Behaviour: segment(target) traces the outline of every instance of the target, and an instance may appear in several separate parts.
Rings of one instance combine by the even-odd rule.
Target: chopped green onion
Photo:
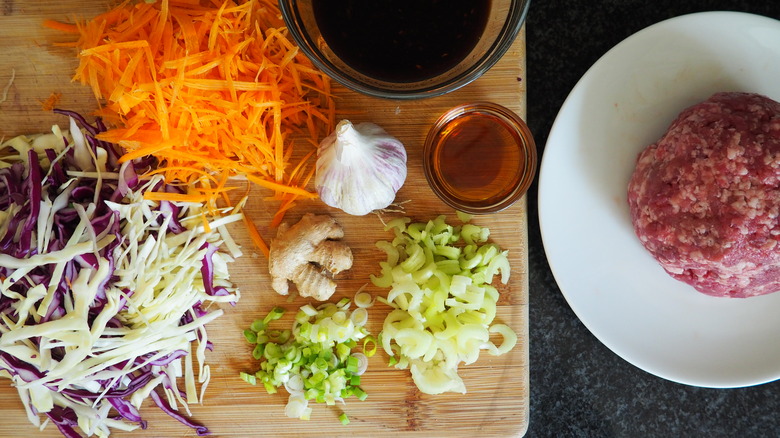
[[[358,307],[358,308],[354,310],[351,314],[350,318],[353,323],[358,326],[364,326],[368,321],[368,313],[367,309],[362,307]]]
[[[257,342],[257,333],[251,330],[252,329],[248,329],[243,331],[243,333],[246,340],[251,344],[256,344]]]
[[[347,425],[351,422],[346,414],[347,413],[342,413],[339,417],[340,422],[344,425]]]
[[[270,342],[265,344],[265,347],[263,355],[266,359],[277,359],[282,356],[281,349],[278,344]]]
[[[363,350],[364,354],[368,357],[372,357],[376,352],[378,346],[376,340],[373,336],[367,336],[363,341]],[[366,346],[370,344],[370,348]]]
[[[345,298],[336,303],[324,303],[316,308],[308,304],[301,307],[297,313],[291,330],[270,329],[268,324],[282,317],[284,310],[276,307],[262,320],[253,321],[251,328],[243,333],[248,340],[255,339],[256,343],[252,356],[261,361],[260,368],[254,375],[242,373],[240,378],[253,384],[262,383],[268,393],[274,394],[281,385],[291,393],[285,412],[292,418],[308,419],[311,411],[306,404],[311,400],[333,406],[337,401],[353,395],[365,400],[366,394],[359,386],[361,381],[359,376],[368,364],[364,354],[351,352],[362,338],[364,351],[369,340],[375,352],[377,345],[364,326],[367,319],[367,309],[359,307],[352,311],[348,310],[352,300]]]
[[[252,353],[253,359],[254,357],[257,361],[263,357],[264,353],[264,344],[257,344],[254,348]]]
[[[344,344],[338,344],[336,348],[337,352],[337,355],[341,361],[345,360],[347,356],[349,356],[351,349],[348,345]]]
[[[359,400],[363,401],[367,398],[368,394],[358,387],[353,387],[353,395],[359,399]]]
[[[281,343],[285,343],[290,339],[291,335],[291,330],[287,329],[282,331],[276,342]]]
[[[240,377],[246,382],[252,385],[256,385],[256,376],[254,375],[243,372],[240,372]]]
[[[354,301],[357,307],[362,308],[368,308],[372,307],[374,303],[374,299],[371,294],[364,292],[359,292],[354,296]]]
[[[262,320],[257,319],[253,322],[250,327],[250,330],[256,333],[259,332],[263,331],[266,327],[266,323]]]
[[[314,307],[309,304],[308,304],[301,307],[300,310],[305,313],[308,317],[312,317],[317,315],[319,313],[318,312]]]
[[[279,319],[283,316],[284,312],[284,309],[280,307],[274,307],[267,315],[263,320],[263,323],[267,325],[270,322]]]
[[[351,373],[355,374],[358,370],[358,360],[357,358],[353,356],[349,356],[347,359],[346,364],[346,370]]]

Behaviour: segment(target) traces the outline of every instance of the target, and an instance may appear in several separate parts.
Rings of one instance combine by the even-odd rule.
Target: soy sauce
[[[434,77],[454,67],[466,57],[476,45],[486,26],[491,4],[490,0],[313,0],[312,5],[315,18],[324,39],[334,53],[355,70],[375,79],[396,82],[414,82]]]

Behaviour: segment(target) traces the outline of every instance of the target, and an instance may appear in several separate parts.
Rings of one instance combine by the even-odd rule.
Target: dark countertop
[[[600,343],[577,318],[563,297],[550,270],[542,244],[537,211],[536,182],[529,193],[530,337],[530,424],[527,437],[699,437],[780,437],[780,381],[752,387],[732,389],[715,389],[692,387],[664,380],[631,365]],[[780,0],[600,0],[588,1],[532,0],[526,24],[527,56],[527,118],[541,154],[553,122],[565,98],[588,68],[612,47],[630,35],[648,26],[671,17],[702,11],[725,10],[749,12],[780,19]]]

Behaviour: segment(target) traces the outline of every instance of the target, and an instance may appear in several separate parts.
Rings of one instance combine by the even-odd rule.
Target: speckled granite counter
[[[622,359],[604,346],[582,325],[562,296],[548,265],[540,235],[534,186],[529,194],[530,319],[531,395],[529,437],[634,437],[641,436],[678,437],[780,437],[780,382],[739,389],[712,389],[692,387],[670,382],[640,370]],[[532,0],[527,22],[527,55],[528,123],[542,152],[551,126],[563,102],[578,80],[600,56],[628,36],[650,25],[668,18],[694,12],[717,10],[744,11],[780,19],[780,2],[773,0],[661,0],[657,1],[623,0],[568,1],[558,0]]]

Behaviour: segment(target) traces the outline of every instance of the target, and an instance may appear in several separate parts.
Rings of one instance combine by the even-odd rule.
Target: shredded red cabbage
[[[118,174],[120,178],[112,180],[105,179],[99,185],[90,176],[70,177],[67,172],[80,171],[73,149],[69,149],[60,157],[56,150],[46,149],[41,158],[35,150],[29,150],[25,160],[0,169],[0,210],[6,216],[0,215],[0,254],[22,259],[64,249],[81,219],[79,211],[90,211],[90,232],[97,236],[115,236],[114,240],[98,251],[80,254],[66,263],[47,312],[37,323],[31,314],[27,316],[27,325],[57,320],[66,314],[71,292],[71,285],[82,269],[98,270],[100,259],[109,260],[109,272],[115,272],[113,252],[123,240],[119,215],[106,202],[120,203],[127,193],[138,188],[141,181],[138,174],[154,164],[151,157],[120,164],[121,150],[117,145],[98,140],[96,136],[107,129],[99,117],[93,125],[77,112],[55,109],[57,113],[73,118],[86,133],[85,137],[93,156],[103,153],[106,157],[106,171]],[[156,359],[138,358],[135,364],[138,368],[123,379],[105,379],[99,391],[71,388],[59,389],[60,393],[75,400],[108,399],[119,418],[146,427],[146,423],[129,399],[135,392],[161,374],[157,367],[169,364],[187,354],[183,349]],[[13,320],[19,317],[15,296],[23,298],[38,284],[49,289],[56,263],[37,265],[0,294],[0,312]],[[6,352],[0,346],[0,368],[27,383],[44,378],[46,372]],[[56,405],[46,415],[66,437],[79,437],[77,415],[72,409]],[[226,295],[228,290],[213,285],[213,256],[218,247],[208,244],[201,272],[208,295]],[[151,396],[157,406],[172,417],[195,430],[198,435],[209,435],[208,429],[182,416],[153,390]],[[90,325],[101,313],[109,301],[106,292],[116,277],[112,273],[99,286],[97,295],[89,310]],[[179,208],[172,203],[164,201],[159,204],[159,211],[170,216],[169,232],[180,233],[186,230],[179,220]],[[43,247],[39,247],[36,229],[44,218],[41,214],[51,214],[51,236]],[[198,302],[182,319],[182,325],[194,315],[199,316],[206,314]],[[0,265],[0,282],[15,275],[16,269]],[[42,211],[42,200],[56,204],[58,199],[63,203],[55,211]],[[64,355],[62,347],[51,349],[52,358],[59,361]],[[122,327],[123,322],[114,316],[106,323],[106,327]],[[126,307],[127,299],[123,295],[119,299],[119,311]],[[107,370],[121,371],[126,364],[116,364]],[[45,171],[40,163],[43,157],[50,167]],[[172,186],[161,189],[172,191],[181,190]],[[134,291],[124,289],[123,293],[130,297]]]
[[[211,435],[207,428],[193,422],[180,414],[175,410],[162,398],[155,392],[149,394],[159,408],[168,414],[168,415],[182,423],[194,429],[198,436],[202,436]]]

